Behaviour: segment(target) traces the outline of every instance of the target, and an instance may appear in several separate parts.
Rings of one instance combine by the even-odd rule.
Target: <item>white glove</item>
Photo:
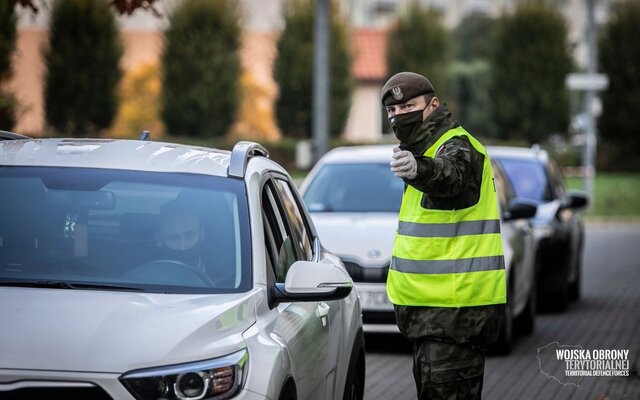
[[[391,171],[397,176],[403,178],[410,179],[414,179],[417,175],[417,163],[415,158],[411,152],[404,150],[400,150],[400,148],[396,146],[393,150],[394,152],[392,159],[390,163]]]

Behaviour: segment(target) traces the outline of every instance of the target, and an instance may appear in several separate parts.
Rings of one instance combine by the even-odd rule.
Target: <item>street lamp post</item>
[[[328,151],[329,125],[329,98],[330,78],[329,74],[330,54],[330,37],[329,22],[330,0],[315,0],[314,42],[313,83],[313,105],[312,124],[313,146],[313,162],[318,161],[319,158]]]
[[[597,141],[595,124],[596,122],[593,110],[593,105],[595,97],[595,91],[592,89],[588,89],[585,94],[585,104],[584,104],[587,120],[585,135],[584,160],[585,171],[584,172],[584,181],[583,188],[593,202],[593,189],[595,174],[595,158]],[[587,27],[586,31],[587,53],[587,74],[596,74],[597,49],[595,41],[595,21],[594,14],[595,0],[586,0],[587,6]]]
[[[566,78],[566,84],[569,89],[577,91],[584,91],[584,102],[583,106],[584,126],[583,134],[584,138],[583,163],[584,172],[583,175],[583,189],[588,194],[591,199],[591,204],[593,204],[593,192],[595,173],[595,158],[597,141],[596,128],[596,119],[594,107],[597,91],[605,90],[608,86],[608,75],[596,73],[597,48],[595,41],[595,29],[594,6],[595,0],[585,0],[587,9],[586,39],[587,55],[587,73],[575,73],[569,74]]]

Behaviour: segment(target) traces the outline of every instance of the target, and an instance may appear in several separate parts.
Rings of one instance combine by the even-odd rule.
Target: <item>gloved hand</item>
[[[414,179],[417,175],[417,163],[415,158],[412,153],[406,150],[402,150],[397,146],[393,148],[394,153],[392,157],[392,161],[390,162],[391,170],[397,176],[403,178],[410,179]]]

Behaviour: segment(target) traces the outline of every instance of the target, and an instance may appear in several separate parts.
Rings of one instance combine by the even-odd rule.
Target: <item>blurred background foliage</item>
[[[465,17],[455,29],[452,34],[455,59],[462,62],[472,62],[478,59],[487,59],[491,55],[493,50],[495,19],[487,15],[478,13],[472,13]]]
[[[245,71],[242,75],[240,81],[241,104],[238,110],[236,121],[231,131],[231,137],[236,140],[245,139],[245,140],[264,141],[272,142],[281,139],[281,134],[276,125],[273,108],[270,103],[271,96],[269,90],[256,79],[251,72]]]
[[[446,102],[447,92],[446,70],[452,54],[450,47],[449,35],[443,24],[440,16],[434,9],[422,7],[418,1],[413,1],[405,13],[399,17],[396,26],[389,31],[387,41],[387,65],[390,76],[403,71],[412,71],[428,77],[439,97]]]
[[[572,60],[567,38],[567,30],[564,18],[551,3],[539,1],[524,1],[517,6],[513,14],[502,17],[496,26],[495,39],[490,58],[491,68],[491,90],[490,95],[493,106],[497,135],[503,139],[513,139],[524,137],[530,144],[543,142],[550,134],[566,131],[569,121],[569,93],[565,86],[566,75],[573,70]]]
[[[599,130],[603,139],[599,145],[598,154],[600,163],[616,170],[631,170],[640,171],[640,119],[636,113],[640,110],[640,46],[637,41],[640,36],[640,1],[630,1],[620,5],[615,11],[609,21],[605,26],[600,37],[599,50],[599,69],[609,77],[609,88],[602,93],[603,113],[599,120]]]
[[[170,25],[165,34],[165,47],[161,57],[163,69],[161,103],[161,114],[168,133],[192,136],[224,136],[234,120],[239,100],[239,82],[241,69],[238,52],[240,44],[241,29],[239,23],[240,14],[235,0],[185,0],[175,10],[169,18]]]
[[[164,125],[160,119],[160,95],[161,91],[160,68],[156,63],[148,63],[132,69],[125,74],[119,86],[120,103],[116,119],[109,133],[109,137],[126,138],[139,138],[142,131],[149,130],[155,137],[164,135]]]
[[[48,47],[44,51],[46,70],[44,81],[44,96],[46,120],[49,126],[55,131],[74,136],[94,135],[111,126],[118,108],[117,87],[122,74],[119,63],[123,50],[114,14],[106,0],[57,0],[52,7]]]
[[[314,1],[292,0],[285,4],[284,28],[279,37],[273,75],[280,90],[275,112],[264,103],[273,98],[250,71],[242,71],[238,56],[242,22],[235,0],[185,0],[169,17],[170,27],[164,32],[165,50],[159,63],[130,70],[123,77],[118,67],[122,54],[114,13],[131,15],[137,8],[158,15],[154,7],[158,0],[53,0],[49,43],[46,50],[45,109],[50,130],[42,135],[106,135],[118,137],[138,137],[142,129],[150,129],[153,136],[217,146],[228,146],[239,139],[268,141],[273,153],[286,157],[285,164],[292,165],[297,140],[311,137],[311,119]],[[555,2],[542,0],[521,0],[513,11],[496,18],[471,13],[451,32],[444,27],[442,15],[414,1],[388,32],[387,67],[389,74],[402,70],[413,70],[427,75],[460,122],[472,133],[493,144],[527,145],[539,143],[553,154],[564,167],[581,165],[582,145],[568,121],[580,109],[582,96],[574,94],[571,109],[564,83],[566,73],[576,70],[572,62],[565,23]],[[640,46],[635,45],[640,29],[640,2],[633,0],[617,2],[599,36],[599,70],[609,76],[610,87],[602,93],[603,113],[599,120],[598,169],[640,171],[638,121],[633,114],[640,105]],[[351,75],[350,28],[333,3],[331,21],[331,146],[344,144],[339,135],[344,128],[355,83]],[[11,130],[22,107],[6,83],[11,74],[10,61],[16,46],[16,6],[37,10],[41,3],[36,0],[0,0],[0,129]]]
[[[313,60],[314,0],[289,0],[285,6],[284,19],[285,27],[277,42],[277,56],[274,67],[274,76],[280,91],[276,104],[277,122],[284,135],[299,139],[311,138],[312,110]],[[347,24],[338,12],[338,8],[333,4],[330,20],[330,72],[331,80],[329,93],[330,103],[330,135],[335,138],[341,133],[346,121],[351,103],[351,95],[354,84],[351,74],[351,55],[349,47],[349,33]]]
[[[489,58],[493,50],[495,19],[482,14],[471,14],[462,20],[458,26],[452,33],[455,59],[448,69],[448,81],[450,105],[459,122],[470,132],[480,137],[487,138],[493,138],[498,136],[494,120],[492,100],[490,96],[491,82],[491,69]]]

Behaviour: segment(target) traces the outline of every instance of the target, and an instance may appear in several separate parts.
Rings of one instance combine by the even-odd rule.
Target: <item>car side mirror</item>
[[[565,197],[562,208],[567,208],[574,209],[586,207],[589,203],[588,197],[586,193],[579,191],[569,191]]]
[[[305,261],[296,261],[289,269],[286,275],[284,284],[280,283],[276,283],[274,292],[277,300],[281,302],[308,301],[327,301],[343,299],[350,294],[353,286],[353,282],[347,272],[337,266],[330,264]]]
[[[503,212],[503,220],[506,221],[518,219],[527,219],[532,218],[536,215],[537,211],[537,204],[529,200],[519,198],[515,198],[509,202],[508,209]]]

